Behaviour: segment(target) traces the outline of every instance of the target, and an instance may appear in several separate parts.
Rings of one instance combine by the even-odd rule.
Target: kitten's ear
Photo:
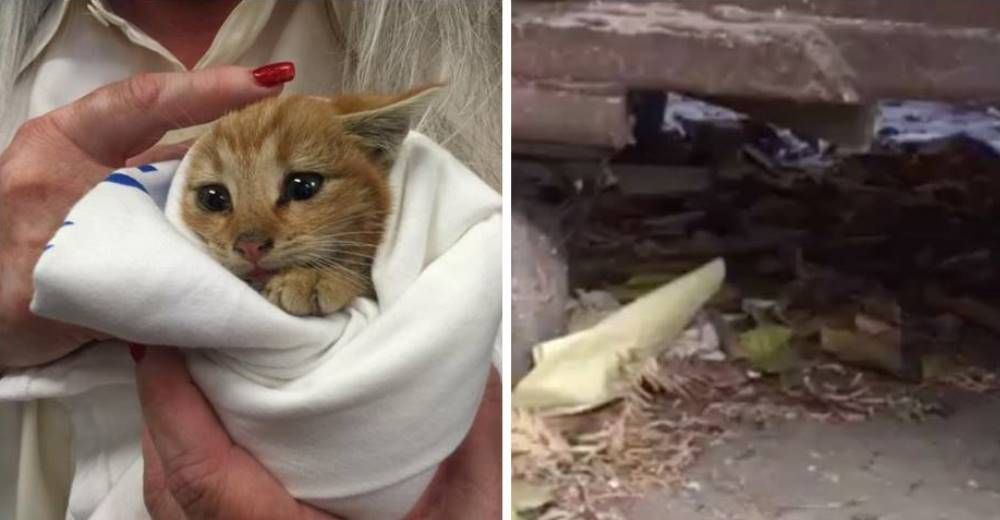
[[[378,99],[382,102],[371,108],[338,116],[346,132],[358,137],[376,160],[388,163],[394,159],[402,142],[407,135],[414,119],[423,113],[443,87],[440,83],[414,89],[397,96]]]

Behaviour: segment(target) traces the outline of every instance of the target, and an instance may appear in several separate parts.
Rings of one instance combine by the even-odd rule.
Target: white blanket
[[[296,497],[349,518],[399,518],[418,499],[438,465],[463,439],[479,405],[501,319],[501,198],[439,146],[420,134],[410,133],[390,174],[395,207],[372,270],[378,303],[359,298],[347,310],[326,318],[297,318],[282,312],[206,255],[179,223],[177,194],[187,163],[161,163],[116,171],[78,202],[43,254],[35,270],[34,313],[102,331],[127,341],[185,348],[192,375],[216,409],[234,440],[251,451]],[[70,518],[142,518],[141,495],[140,417],[135,402],[131,363],[122,345],[98,344],[50,366],[6,374],[0,380],[0,400],[25,400],[46,397],[61,397],[71,410],[77,466],[70,501]]]

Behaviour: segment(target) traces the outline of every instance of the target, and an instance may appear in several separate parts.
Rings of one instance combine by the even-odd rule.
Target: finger
[[[156,73],[139,75],[104,87],[67,106],[52,112],[51,116],[62,132],[82,149],[109,164],[118,164],[152,146],[169,130],[209,122],[230,111],[267,97],[277,95],[282,89],[281,85],[267,86],[260,84],[250,68],[230,66],[185,73]],[[294,67],[290,67],[292,73],[281,78],[287,82],[294,76]]]
[[[189,470],[188,466],[196,463],[206,472],[212,470],[215,463],[221,463],[221,458],[230,448],[232,443],[208,402],[191,379],[182,356],[175,350],[163,347],[149,347],[141,361],[137,363],[136,376],[144,420],[151,440],[160,456],[166,474]]]
[[[153,147],[133,157],[126,161],[125,165],[129,167],[183,158],[194,141],[193,139],[178,143]]]
[[[260,520],[276,518],[293,518],[305,520],[329,520],[333,517],[295,500],[267,470],[247,452],[233,443],[207,401],[191,379],[182,357],[175,350],[161,347],[149,347],[137,363],[136,377],[151,450],[159,464],[156,468],[173,500],[189,519],[211,518],[218,520]]]
[[[500,378],[495,368],[491,368],[481,403],[469,432],[456,450],[442,462],[428,487],[407,516],[405,520],[424,520],[436,518],[500,518],[502,509],[502,386]]]
[[[163,347],[150,347],[145,349],[145,356],[137,359],[136,377],[143,417],[150,440],[160,462],[165,486],[181,509],[192,518],[218,518],[226,486],[227,459],[232,443],[207,401],[191,379],[182,356],[175,350]]]
[[[142,437],[142,449],[144,466],[143,485],[143,493],[144,503],[153,520],[185,520],[185,515],[167,487],[165,475],[160,458],[153,444],[148,431],[144,429]]]
[[[459,447],[445,463],[453,479],[452,486],[457,487],[468,486],[471,492],[460,501],[466,503],[478,501],[479,511],[493,511],[498,518],[501,510],[502,496],[502,387],[499,375],[495,369],[491,368],[484,394],[471,428],[465,439]]]

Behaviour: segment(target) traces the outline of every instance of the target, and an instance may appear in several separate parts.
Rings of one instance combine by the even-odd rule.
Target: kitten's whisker
[[[352,271],[336,264],[332,264],[317,268],[322,271],[324,270],[336,272],[343,278],[340,279],[353,287],[362,291],[367,290],[370,285],[367,280],[361,277]]]
[[[328,222],[324,222],[324,227],[329,228],[347,222],[351,222],[355,220],[368,218],[375,219],[382,219],[388,214],[387,212],[371,211],[363,210],[365,211],[353,212],[348,212],[344,217]]]
[[[323,256],[327,256],[331,258],[336,258],[343,255],[354,258],[358,258],[368,260],[374,260],[374,255],[359,253],[348,251],[343,250],[339,250]]]
[[[328,254],[347,253],[359,254],[362,252],[368,252],[370,257],[377,248],[371,244],[356,242],[327,242],[325,243],[319,243],[308,247],[294,248],[303,254],[312,253]],[[290,247],[285,251],[291,251]]]
[[[322,235],[328,235],[337,234],[340,232],[353,232],[357,231],[362,232],[380,232],[384,226],[379,222],[371,222],[369,215],[359,215],[351,217],[342,217],[335,220],[327,221],[320,223],[317,228],[313,230],[313,234]]]
[[[355,236],[359,235],[364,236],[377,236],[385,233],[381,230],[375,231],[355,231],[343,233],[335,233],[330,235],[334,237],[347,236]]]
[[[329,263],[341,263],[346,265],[348,264],[356,266],[360,269],[366,270],[373,264],[372,260],[363,258],[345,257],[328,257],[325,261]]]
[[[318,258],[312,259],[303,259],[303,261],[316,265],[324,265],[341,264],[347,266],[351,266],[363,270],[369,269],[371,265],[370,261],[351,259]]]
[[[354,241],[340,240],[333,241],[331,245],[338,246],[345,246],[350,247],[352,246],[364,248],[375,248],[374,244],[362,242]]]
[[[353,269],[361,271],[365,270],[370,267],[369,264],[365,264],[353,262],[334,261],[318,260],[306,260],[304,264],[314,267],[325,267],[335,265],[341,265],[345,267],[350,267]]]
[[[316,241],[317,245],[332,245],[337,246],[341,245],[369,247],[375,247],[376,244],[369,242],[364,242],[353,240],[338,239],[331,237],[321,241]]]
[[[352,258],[339,258],[335,255],[330,254],[308,253],[304,253],[291,258],[297,258],[312,261],[330,262],[347,261],[352,261],[364,265],[368,265],[373,258],[374,257],[367,257],[359,255],[362,259]]]
[[[311,248],[302,248],[302,250],[297,250],[285,249],[282,255],[273,258],[279,261],[285,258],[307,257],[326,258],[336,258],[337,256],[344,255],[371,260],[375,257],[374,252],[369,253],[352,250],[340,247],[315,247]]]

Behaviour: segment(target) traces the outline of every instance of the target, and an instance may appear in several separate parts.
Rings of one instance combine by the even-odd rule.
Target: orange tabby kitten
[[[222,265],[257,288],[273,303],[294,315],[327,315],[340,309],[359,296],[371,294],[370,268],[391,205],[387,176],[398,149],[409,130],[411,119],[425,107],[436,87],[426,87],[395,96],[344,95],[331,98],[292,96],[268,99],[223,117],[191,147],[190,167],[182,201],[182,219]]]

